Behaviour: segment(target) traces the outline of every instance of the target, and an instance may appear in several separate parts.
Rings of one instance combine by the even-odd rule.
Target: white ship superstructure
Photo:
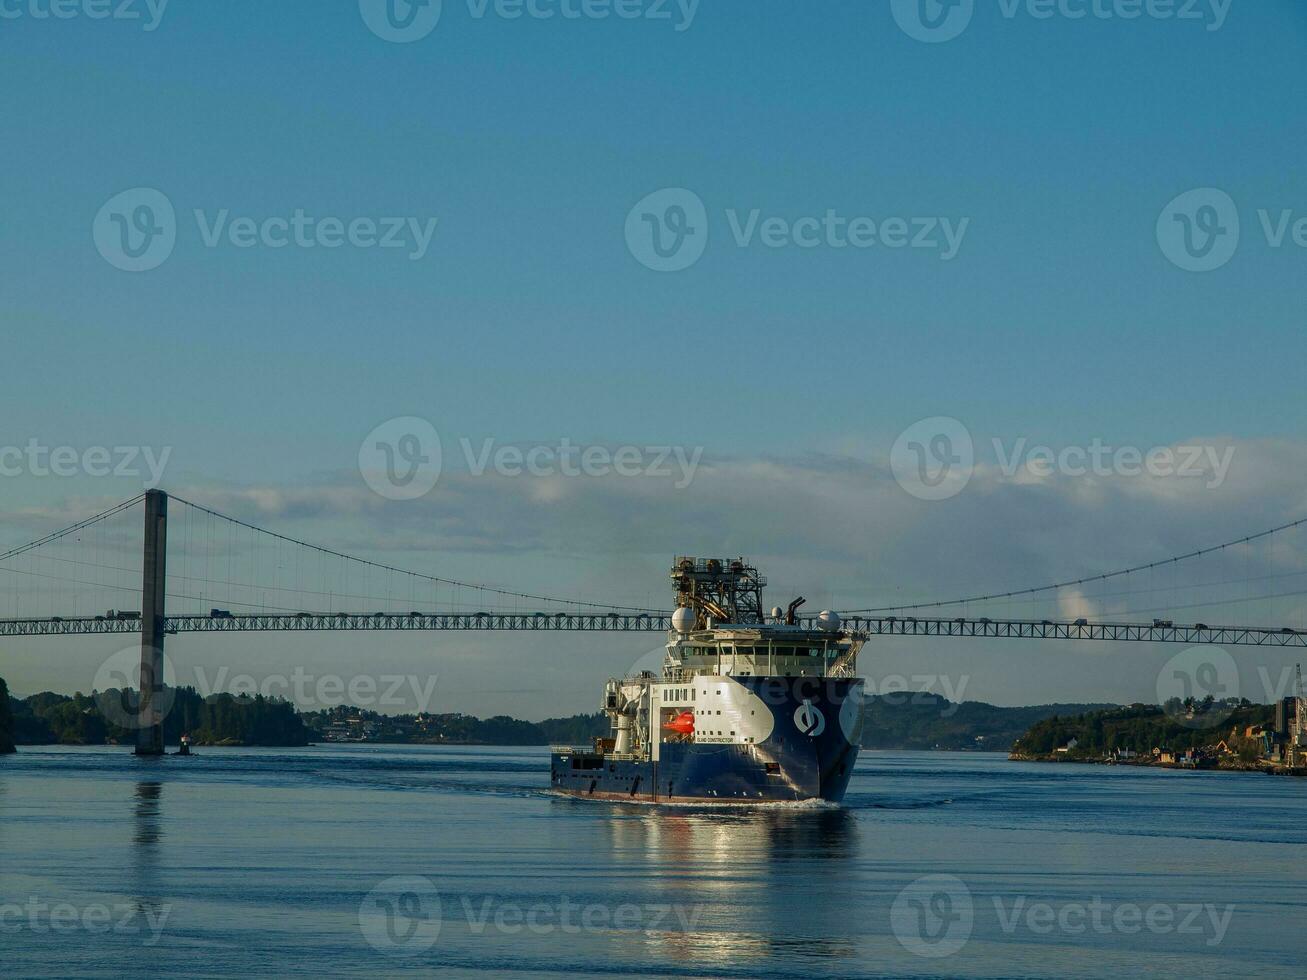
[[[814,798],[839,801],[845,790],[858,752],[862,721],[862,683],[856,676],[856,655],[867,637],[844,629],[837,614],[823,611],[810,625],[795,617],[802,598],[765,615],[760,594],[766,581],[744,560],[679,558],[671,569],[679,603],[669,633],[662,671],[608,680],[602,706],[611,723],[611,734],[590,747],[555,749],[551,768],[553,787],[573,795],[665,801],[752,802]]]

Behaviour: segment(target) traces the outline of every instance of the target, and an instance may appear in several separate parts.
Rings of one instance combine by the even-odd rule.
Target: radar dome
[[[828,631],[836,631],[840,629],[841,625],[841,618],[837,613],[828,610],[824,610],[819,613],[816,620],[818,628]]]
[[[674,630],[680,633],[688,633],[693,629],[697,617],[695,612],[692,608],[686,607],[680,607],[674,611],[671,622]]]
[[[778,606],[772,608],[771,615],[774,620],[779,620],[783,615],[783,610]]]

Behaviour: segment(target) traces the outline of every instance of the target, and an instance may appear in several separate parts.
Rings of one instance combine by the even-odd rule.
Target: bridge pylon
[[[165,598],[168,496],[163,490],[148,490],[145,499],[143,573],[141,619],[141,664],[136,756],[157,756],[165,754],[161,715],[156,702],[164,687]]]

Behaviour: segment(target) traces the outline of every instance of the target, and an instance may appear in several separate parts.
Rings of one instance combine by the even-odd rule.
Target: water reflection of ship
[[[750,854],[775,862],[807,861],[833,859],[847,860],[857,841],[856,818],[846,809],[834,807],[782,807],[751,809],[743,807],[702,812],[688,807],[683,814],[670,809],[637,821],[647,838],[647,846],[682,859],[686,864],[703,863],[733,865]],[[623,820],[609,823],[620,827]]]
[[[858,955],[858,930],[845,902],[830,900],[854,888],[852,872],[861,850],[857,818],[845,808],[743,808],[677,812],[652,808],[647,812],[618,809],[602,823],[610,855],[649,855],[660,873],[642,878],[656,902],[671,908],[664,927],[632,936],[650,953],[687,963],[727,966],[770,959],[783,947],[788,955],[827,962],[828,969],[839,970],[830,960],[846,960]]]

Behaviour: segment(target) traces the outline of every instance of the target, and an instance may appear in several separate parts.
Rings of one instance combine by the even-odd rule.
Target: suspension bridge
[[[187,633],[342,631],[506,631],[665,632],[671,628],[671,611],[515,591],[407,570],[289,537],[160,490],[151,490],[0,555],[0,572],[38,584],[23,599],[61,608],[38,615],[0,617],[0,636],[25,637],[140,633],[141,689],[137,754],[154,755],[164,752],[161,719],[151,716],[151,699],[162,690],[165,637]],[[1155,617],[1148,623],[1087,617],[947,616],[944,609],[1029,602],[1118,581],[1130,581],[1201,559],[1242,553],[1245,566],[1254,543],[1283,539],[1307,524],[1306,518],[1188,553],[1099,574],[1035,587],[944,600],[840,611],[844,626],[873,636],[940,637],[1200,644],[1307,648],[1307,629],[1287,626],[1182,624]],[[1289,568],[1202,583],[1201,588],[1245,586],[1247,594],[1192,603],[1203,608],[1307,595],[1307,587],[1265,594],[1256,587],[1307,574],[1300,561]],[[126,593],[136,607],[89,611],[78,607]],[[470,599],[483,606],[498,603],[545,605],[549,610],[464,609]],[[341,607],[365,601],[388,608],[373,613]],[[181,509],[180,528],[170,528],[169,505]],[[170,532],[181,553],[169,566]],[[143,526],[130,524],[138,506],[144,511]],[[13,589],[8,600],[13,614],[20,603]],[[217,597],[224,605],[203,611],[203,605]],[[257,541],[272,551],[261,561]],[[135,550],[140,565],[123,560]],[[1103,596],[1136,594],[1128,590]]]

